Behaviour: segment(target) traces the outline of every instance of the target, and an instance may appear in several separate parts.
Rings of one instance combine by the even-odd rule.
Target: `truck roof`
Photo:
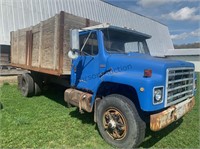
[[[151,36],[147,34],[140,32],[137,31],[133,29],[125,27],[121,27],[112,25],[108,23],[105,23],[97,25],[84,28],[83,28],[79,31],[83,31],[96,30],[101,30],[108,29],[121,32],[125,32],[133,34],[139,36],[140,38],[144,38],[147,39],[151,38]]]

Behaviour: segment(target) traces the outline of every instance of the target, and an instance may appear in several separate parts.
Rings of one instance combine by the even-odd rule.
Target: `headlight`
[[[154,104],[158,104],[163,102],[163,87],[156,87],[158,88],[154,88],[154,95],[153,102]]]
[[[158,102],[162,99],[162,91],[160,89],[156,89],[158,90],[155,90],[154,95],[155,101],[159,101]]]

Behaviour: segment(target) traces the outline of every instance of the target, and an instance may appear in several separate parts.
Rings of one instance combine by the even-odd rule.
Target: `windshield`
[[[118,30],[105,29],[104,31],[103,29],[104,37],[104,43],[105,49],[106,49],[108,53],[118,53],[118,54],[122,53],[126,53],[135,52],[140,53],[149,54],[149,52],[145,39],[145,37],[140,37],[135,34],[128,32],[116,31]]]

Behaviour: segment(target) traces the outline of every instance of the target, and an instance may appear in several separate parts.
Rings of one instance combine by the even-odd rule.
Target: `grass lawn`
[[[0,89],[0,98],[3,108],[0,112],[0,130],[1,128],[0,137],[0,148],[112,148],[103,140],[98,132],[96,125],[93,121],[93,114],[88,113],[80,114],[76,108],[67,108],[66,104],[63,100],[63,90],[59,89],[55,90],[52,88],[41,96],[29,98],[22,97],[16,85],[4,84]],[[148,129],[147,128],[145,140],[140,146],[140,148],[151,148],[149,147],[158,148],[200,148],[200,138],[199,107],[199,89],[196,98],[196,104],[193,110],[181,119],[164,129],[158,132],[153,132]],[[200,80],[198,75],[198,90]]]

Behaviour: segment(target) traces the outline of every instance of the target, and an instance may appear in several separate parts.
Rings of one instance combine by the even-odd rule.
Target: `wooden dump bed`
[[[70,75],[71,61],[68,57],[68,52],[70,49],[70,35],[69,33],[70,29],[77,28],[77,29],[95,25],[100,24],[85,18],[80,17],[61,11],[60,13],[49,19],[41,22],[37,25],[11,32],[11,65],[14,66],[26,69],[54,75]]]

